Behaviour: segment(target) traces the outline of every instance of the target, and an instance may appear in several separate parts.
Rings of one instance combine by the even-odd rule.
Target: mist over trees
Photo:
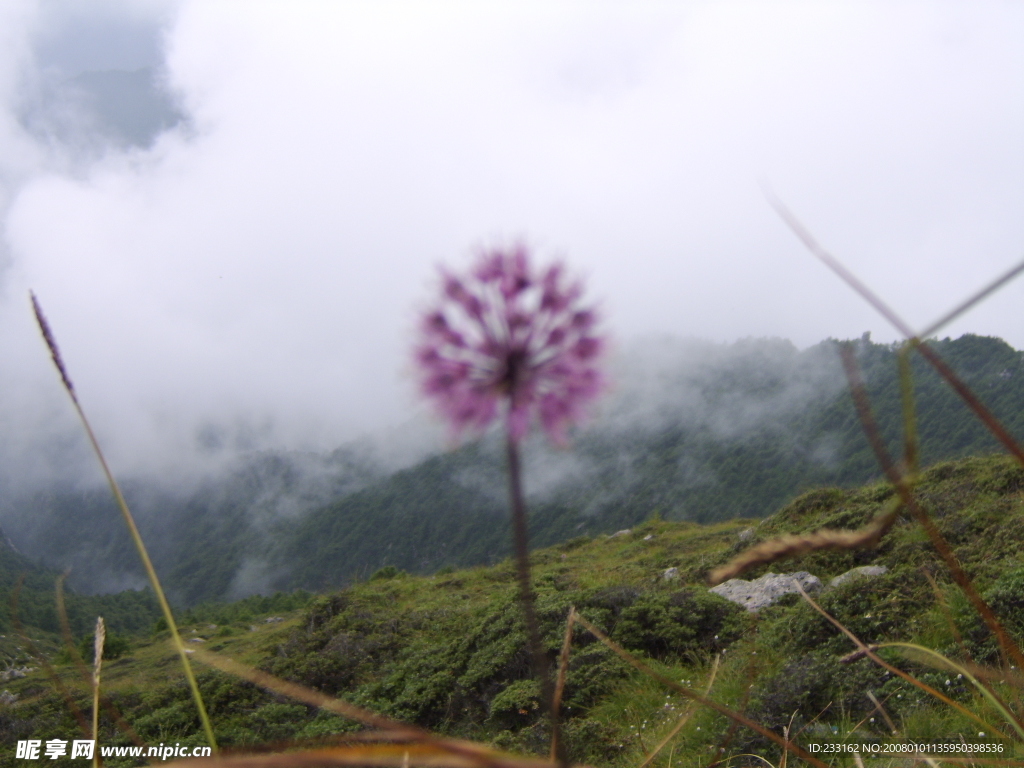
[[[525,443],[525,473],[534,547],[619,530],[652,518],[705,522],[770,515],[803,490],[824,485],[853,486],[880,473],[852,406],[832,339],[802,350],[781,339],[749,339],[726,345],[665,338],[636,343],[622,351],[612,368],[615,386],[587,428],[574,435],[571,449],[557,451],[540,440]],[[494,562],[508,556],[507,508],[500,441],[488,436],[394,472],[351,445],[326,455],[265,452],[241,458],[235,467],[196,486],[176,490],[151,478],[125,478],[125,491],[170,594],[182,605],[297,588],[321,590],[365,579],[384,565],[413,572]],[[0,520],[10,540],[24,556],[58,569],[71,568],[70,583],[83,592],[105,592],[142,587],[143,578],[132,547],[105,488],[49,487],[4,500]],[[934,346],[1015,435],[1024,437],[1024,355],[998,338],[970,336],[935,341]],[[995,442],[950,389],[921,360],[913,360],[923,463],[1000,450]],[[885,439],[898,455],[902,429],[895,345],[875,344],[866,336],[854,342]]]

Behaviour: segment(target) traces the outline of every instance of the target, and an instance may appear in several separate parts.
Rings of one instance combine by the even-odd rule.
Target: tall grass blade
[[[102,617],[97,617],[94,639],[94,656],[92,681],[93,695],[92,740],[98,744],[100,691],[102,661],[106,634],[104,621]],[[99,768],[100,762],[100,749],[94,749],[93,766]]]
[[[991,632],[996,636],[1001,648],[1005,654],[1016,661],[1018,667],[1024,668],[1024,655],[979,593],[963,569],[948,543],[923,507],[917,502],[905,477],[889,456],[874,419],[861,372],[851,345],[841,345],[840,352],[852,395],[864,429],[884,473],[894,487],[903,504],[917,520],[946,564],[957,583],[968,597],[985,622]]]
[[[559,720],[561,704],[568,669],[571,649],[572,635],[576,614],[574,606],[570,606],[562,645],[559,657],[558,671],[551,706],[551,715],[553,719]],[[550,760],[556,760],[563,750],[559,744],[560,732],[553,730],[551,739]]]
[[[904,444],[904,464],[906,471],[912,478],[916,478],[918,471],[918,458],[919,454],[916,413],[916,406],[912,372],[909,356],[911,345],[904,344],[897,355],[903,418]]]
[[[45,655],[41,653],[26,631],[20,620],[19,611],[19,599],[25,576],[23,573],[18,579],[11,592],[11,619],[15,630],[24,643],[30,654],[38,661],[57,692],[64,700],[75,719],[84,738],[88,738],[89,730],[88,723],[73,697]]]
[[[904,654],[915,661],[927,664],[932,667],[961,674],[971,682],[991,704],[1017,732],[1024,742],[1024,728],[1018,720],[1004,703],[980,681],[972,675],[969,669],[954,662],[938,652],[918,644],[897,642],[879,644],[879,648],[891,647],[905,649],[910,652]]]
[[[170,607],[130,510],[112,473],[84,411],[79,402],[51,330],[36,296],[30,292],[30,297],[37,323],[67,392],[82,423],[90,443],[99,461],[110,488],[144,566],[159,603],[181,661],[208,743],[216,751],[217,745],[210,720]]]
[[[356,721],[366,726],[394,733],[420,737],[429,737],[430,733],[416,726],[402,723],[296,683],[282,679],[219,654],[199,648],[193,651],[196,659],[216,669],[247,681],[272,692],[342,716]]]
[[[946,325],[1016,277],[1024,271],[1024,261],[1022,261],[947,313],[930,325],[919,334],[920,338],[928,338]]]
[[[86,665],[74,642],[67,614],[63,588],[67,573],[58,577],[56,581],[56,606],[63,639],[68,653],[87,686],[92,686],[92,674]],[[116,725],[123,732],[138,746],[145,746],[145,744],[135,731],[124,719],[116,707],[108,699],[101,699],[111,719]]]
[[[885,661],[840,622],[833,617],[814,601],[798,583],[794,581],[795,586],[806,601],[819,613],[848,637],[857,647],[865,655],[877,664],[953,708],[985,728],[987,732],[992,732],[1004,739],[1008,739],[1006,734],[957,702],[951,699],[935,689]]]
[[[364,744],[261,755],[248,755],[182,760],[162,764],[168,767],[217,768],[328,768],[332,766],[366,766],[388,768],[403,768],[407,766],[430,768],[478,768],[483,765],[499,768],[551,768],[552,764],[545,760],[518,757],[480,748],[479,755],[460,755],[452,753],[435,744]]]
[[[859,294],[899,331],[955,390],[999,441],[1024,465],[1024,451],[993,415],[932,348],[924,342],[920,336],[872,291],[833,256],[822,247],[802,224],[778,199],[768,193],[769,202],[811,253],[831,269],[845,282]],[[1013,269],[979,294],[958,307],[958,311],[964,311],[1023,271],[1023,266]],[[941,321],[942,325],[957,315],[950,313]]]
[[[873,712],[877,711],[883,718],[894,736],[898,735],[898,730],[895,724],[884,707],[882,702],[878,700],[878,699],[872,691],[868,690],[866,693],[867,697],[871,700],[875,707],[875,709],[871,711]]]
[[[678,734],[690,719],[696,710],[696,703],[692,702],[690,707],[681,715],[673,728],[670,732],[655,748],[638,768],[646,768],[657,756]],[[709,696],[715,681],[719,667],[721,658],[721,654],[717,654],[715,658],[703,696],[705,697]]]
[[[781,201],[771,193],[767,193],[768,201],[783,220],[811,253],[834,272],[908,339],[917,337],[912,329],[865,284],[861,281],[837,259],[816,241],[811,233]]]
[[[652,679],[690,699],[718,712],[733,721],[753,730],[817,768],[827,768],[826,764],[794,743],[787,741],[768,729],[740,714],[662,675],[628,652],[609,638],[581,615],[577,613],[577,621],[599,640],[617,655],[629,664]]]
[[[233,675],[272,692],[351,719],[382,732],[372,736],[427,747],[435,747],[445,754],[452,756],[452,762],[440,761],[437,765],[459,765],[468,760],[474,766],[517,766],[521,764],[515,758],[497,753],[486,747],[473,742],[439,737],[417,726],[397,721],[298,684],[284,680],[221,655],[201,649],[196,649],[195,654],[197,659],[225,673]],[[542,764],[551,768],[552,762],[526,761],[531,764]]]
[[[973,392],[931,347],[923,342],[916,342],[915,348],[935,369],[957,393],[992,433],[1015,458],[1024,467],[1024,450],[983,403],[978,398]]]
[[[825,549],[857,549],[875,546],[893,525],[902,506],[902,500],[895,498],[865,526],[855,531],[823,529],[807,534],[790,534],[766,541],[749,548],[724,565],[710,571],[706,580],[713,586],[740,575],[751,568],[783,559]]]

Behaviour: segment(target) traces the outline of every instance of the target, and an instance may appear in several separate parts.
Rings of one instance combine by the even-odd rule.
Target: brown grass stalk
[[[697,707],[694,701],[689,708],[679,717],[675,725],[668,735],[664,737],[638,768],[646,768],[657,756],[678,734],[690,719],[695,712]],[[705,697],[709,696],[718,672],[721,658],[721,654],[717,654],[714,660],[707,684],[703,695]]]
[[[56,606],[63,640],[70,657],[81,675],[84,683],[89,687],[92,683],[92,674],[82,658],[74,641],[69,622],[65,603],[63,587],[67,572],[57,578],[55,594]],[[126,734],[136,746],[145,746],[145,743],[125,720],[117,708],[106,697],[100,697],[102,702],[112,720],[120,730]]]
[[[994,416],[931,347],[921,339],[934,333],[940,328],[1024,271],[1024,263],[1019,264],[961,304],[927,329],[925,333],[918,334],[872,291],[838,260],[821,246],[811,234],[783,203],[769,193],[768,198],[771,205],[812,254],[826,265],[892,324],[950,385],[1007,450],[1024,466],[1024,450]]]
[[[576,613],[574,606],[570,606],[562,645],[559,657],[558,670],[551,705],[551,715],[554,721],[558,721],[560,717],[561,702],[567,675],[570,657],[572,637]],[[559,742],[560,738],[560,731],[553,729],[551,738],[550,759],[554,761],[558,759],[563,750]]]
[[[487,766],[494,768],[515,768],[520,765],[518,758],[493,751],[487,747],[469,741],[441,738],[417,726],[397,721],[293,682],[287,681],[224,656],[202,649],[195,649],[194,654],[196,659],[223,672],[248,681],[271,692],[338,714],[384,732],[383,737],[392,740],[401,740],[423,747],[431,747],[453,757],[454,762],[437,764],[458,766],[462,765]],[[554,763],[543,761],[528,761],[551,767]],[[367,763],[375,765],[392,763]],[[419,765],[426,765],[431,763],[415,763]]]
[[[94,638],[94,655],[92,681],[93,697],[92,738],[98,744],[99,720],[100,690],[102,663],[106,634],[104,621],[102,617],[97,617]],[[94,749],[93,766],[99,768],[100,762],[100,749]]]
[[[991,732],[1005,740],[1009,738],[1006,734],[957,702],[944,695],[944,694],[885,661],[840,622],[833,617],[814,601],[798,583],[794,582],[796,587],[805,600],[819,613],[848,637],[864,655],[880,666],[919,688],[923,691],[952,707],[967,717],[985,728],[987,732]]]
[[[870,547],[877,544],[894,523],[903,503],[897,501],[875,517],[869,524],[858,530],[850,531],[831,529],[822,529],[808,534],[789,534],[767,541],[749,548],[725,565],[712,570],[708,576],[708,581],[712,586],[735,577],[757,566],[823,549],[853,549]]]
[[[379,744],[364,744],[270,754],[186,759],[167,763],[167,767],[224,768],[318,768],[328,766],[380,766],[384,768],[414,766],[426,768],[476,768],[481,765],[502,766],[506,768],[551,768],[552,764],[545,760],[517,757],[479,748],[479,752],[474,755],[455,754],[436,743],[416,743],[404,744],[383,743]]]
[[[864,383],[852,347],[848,345],[841,345],[840,352],[853,398],[864,429],[885,475],[895,488],[900,499],[926,532],[933,545],[945,562],[956,582],[968,597],[985,622],[991,632],[996,636],[1002,650],[1009,657],[1015,660],[1019,668],[1024,668],[1024,655],[1005,630],[963,569],[948,543],[925,510],[916,500],[905,476],[888,455],[873,416]]]
[[[667,687],[696,702],[708,707],[734,721],[753,730],[817,768],[827,768],[826,764],[792,742],[788,742],[767,728],[687,687],[683,686],[659,673],[635,657],[609,638],[581,615],[577,613],[577,621],[618,656],[639,671]]]
[[[18,608],[20,592],[24,581],[24,574],[21,574],[11,593],[11,612],[12,622],[16,631],[33,657],[38,661],[57,692],[64,700],[78,724],[84,739],[89,737],[89,725],[71,693],[44,654],[41,653],[26,631],[20,620]]]

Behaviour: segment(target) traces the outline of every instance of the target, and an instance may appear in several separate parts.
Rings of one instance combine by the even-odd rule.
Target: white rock
[[[662,577],[665,580],[673,580],[679,578],[679,571],[677,567],[670,567],[663,572]]]
[[[854,568],[832,579],[829,584],[830,587],[837,587],[854,579],[865,577],[875,577],[885,574],[888,570],[886,566],[878,565],[868,565]]]
[[[740,605],[753,612],[772,604],[784,595],[798,592],[797,583],[808,593],[822,590],[822,583],[817,577],[807,572],[796,572],[791,574],[782,574],[768,573],[755,580],[732,579],[710,589],[710,591]]]

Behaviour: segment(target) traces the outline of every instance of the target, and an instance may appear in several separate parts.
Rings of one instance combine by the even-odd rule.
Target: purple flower
[[[579,282],[567,279],[564,268],[559,262],[540,272],[533,270],[525,247],[484,251],[469,274],[461,278],[442,269],[442,296],[439,304],[424,316],[415,353],[420,371],[422,392],[434,401],[442,415],[450,421],[455,432],[484,429],[501,413],[505,417],[510,438],[519,442],[535,417],[552,440],[564,445],[567,428],[583,416],[586,405],[603,390],[603,379],[596,365],[606,345],[596,332],[597,316],[594,310],[577,306],[583,288]]]

